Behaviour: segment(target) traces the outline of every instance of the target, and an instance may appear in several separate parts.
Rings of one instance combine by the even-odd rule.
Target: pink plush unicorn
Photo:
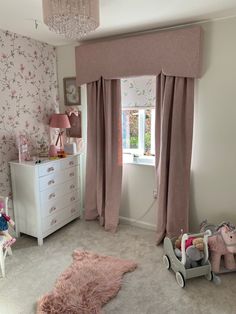
[[[208,243],[210,251],[210,259],[213,272],[218,273],[220,272],[220,267],[221,257],[224,256],[224,265],[226,269],[231,270],[236,270],[236,264],[234,255],[236,252],[236,229],[231,226],[230,224],[223,223],[217,228],[216,229],[216,233],[212,236],[208,238]]]

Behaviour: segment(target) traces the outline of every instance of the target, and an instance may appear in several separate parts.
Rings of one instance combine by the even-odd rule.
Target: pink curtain
[[[88,109],[87,116],[87,154],[86,175],[85,198],[85,219],[90,220],[99,218],[101,225],[105,226],[105,230],[115,232],[117,227],[119,219],[119,211],[121,199],[122,167],[122,143],[121,120],[121,93],[120,80],[106,80],[102,78],[100,80],[87,84]]]
[[[162,241],[165,235],[172,237],[180,234],[180,230],[188,231],[189,219],[189,200],[190,178],[190,169],[192,145],[194,89],[194,79],[190,78],[166,76],[161,73],[157,78],[157,96],[156,119],[156,158],[158,195],[157,208],[157,244]]]

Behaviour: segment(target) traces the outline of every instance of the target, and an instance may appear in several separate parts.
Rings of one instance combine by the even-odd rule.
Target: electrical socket
[[[153,189],[153,198],[156,199],[157,199],[158,196],[157,189]]]

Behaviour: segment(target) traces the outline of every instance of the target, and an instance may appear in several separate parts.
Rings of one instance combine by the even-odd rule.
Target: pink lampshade
[[[55,128],[71,128],[71,125],[67,115],[65,114],[55,113],[53,114],[52,114],[50,122],[50,127]]]

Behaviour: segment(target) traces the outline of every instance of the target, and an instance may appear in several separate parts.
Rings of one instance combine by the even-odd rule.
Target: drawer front
[[[58,197],[60,198],[50,200],[50,201],[42,203],[41,208],[42,217],[46,217],[56,213],[65,207],[69,206],[69,205],[73,204],[73,202],[79,201],[80,197],[79,196],[79,190],[76,190],[72,192],[63,196]]]
[[[60,165],[59,162],[50,162],[52,163],[48,163],[44,165],[40,165],[39,168],[39,177],[40,177],[54,173],[60,169]]]
[[[62,187],[60,184],[59,186],[55,186],[51,188],[49,188],[41,192],[40,193],[40,198],[41,204],[57,199],[61,194]]]
[[[64,159],[62,159],[60,163],[61,167],[61,169],[64,169],[77,166],[78,164],[79,166],[79,160],[78,156],[73,156],[75,157],[68,157]]]
[[[67,180],[74,179],[78,180],[79,176],[79,166],[75,166],[77,167],[73,167],[66,169],[65,169],[64,174],[64,178],[65,182]]]
[[[80,194],[79,190],[76,190],[71,193],[66,195],[65,194],[65,198],[66,200],[68,205],[69,205],[76,201],[80,200]]]
[[[76,179],[72,179],[74,180],[71,180],[65,183],[64,186],[65,194],[66,194],[78,189],[79,188],[78,183]]]
[[[44,219],[43,219],[42,223],[42,227],[43,231],[44,232],[51,228],[52,228],[68,217],[68,215],[67,211],[63,210],[56,213],[54,214]]]
[[[70,217],[75,215],[79,215],[79,202],[73,202],[75,203],[71,204],[67,207],[57,213],[43,219],[42,221],[42,225],[43,233],[46,232],[46,231],[54,228],[62,222]]]
[[[60,172],[56,172],[46,176],[40,177],[39,182],[40,191],[42,191],[49,188],[54,186],[64,181],[64,177]]]
[[[78,185],[76,180],[74,179],[73,179],[66,182],[45,190],[41,192],[40,193],[40,198],[41,204],[52,200],[55,199],[55,200],[61,196],[62,196],[75,190],[78,189]]]
[[[80,212],[80,204],[81,203],[77,202],[73,204],[70,204],[72,205],[68,208],[68,212],[69,211],[71,216],[77,214],[81,213]]]

